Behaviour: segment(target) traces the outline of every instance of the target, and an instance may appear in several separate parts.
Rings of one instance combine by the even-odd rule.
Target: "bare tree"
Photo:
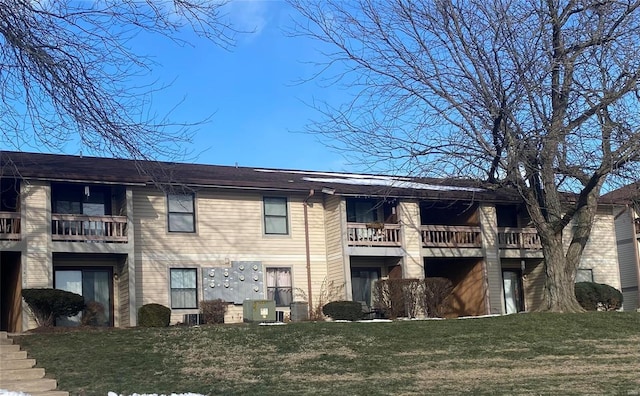
[[[479,178],[495,184],[519,189],[542,241],[546,274],[545,291],[547,311],[582,311],[574,296],[574,280],[584,247],[589,237],[603,183],[637,167],[640,151],[640,120],[638,82],[640,75],[640,2],[604,0],[550,0],[496,1],[410,0],[306,1],[290,0],[304,18],[295,31],[319,39],[329,60],[318,77],[342,85],[355,94],[350,102],[340,107],[322,106],[324,117],[312,129],[337,141],[340,147],[359,151],[364,162],[393,164],[413,173],[433,176],[452,175]],[[573,228],[568,248],[563,246],[563,233],[569,226]]]
[[[190,124],[171,121],[164,115],[149,114],[150,93],[162,88],[148,81],[148,73],[153,65],[153,60],[131,50],[132,40],[141,35],[162,35],[173,44],[187,44],[180,39],[188,31],[209,39],[216,44],[225,47],[233,44],[234,30],[222,19],[221,10],[226,1],[190,0],[104,0],[96,1],[0,0],[0,143],[15,147],[44,145],[56,149],[69,140],[77,140],[89,152],[107,153],[114,156],[147,159],[161,155],[170,158],[181,155],[184,148],[179,144],[191,139]]]

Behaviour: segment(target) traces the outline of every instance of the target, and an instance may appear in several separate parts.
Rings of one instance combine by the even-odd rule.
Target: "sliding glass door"
[[[93,268],[83,268],[81,269],[55,269],[55,288],[72,292],[83,296],[86,305],[92,316],[91,323],[88,324],[100,326],[112,326],[112,269],[108,268],[95,269]],[[77,326],[81,324],[82,318],[82,313],[69,318],[58,318],[55,325],[62,326]]]

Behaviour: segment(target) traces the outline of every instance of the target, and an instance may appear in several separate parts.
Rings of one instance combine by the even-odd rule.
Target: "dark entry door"
[[[380,278],[380,268],[360,268],[356,267],[351,269],[352,295],[352,300],[365,302],[370,308],[372,305],[372,293],[373,283]]]

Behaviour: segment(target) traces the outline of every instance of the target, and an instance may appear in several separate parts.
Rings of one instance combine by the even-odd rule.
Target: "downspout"
[[[307,298],[308,302],[308,309],[309,315],[312,311],[312,294],[311,271],[310,244],[309,230],[308,213],[308,201],[314,194],[314,189],[310,189],[309,194],[303,201],[304,217],[305,240],[306,256],[306,263],[308,290],[308,294]]]

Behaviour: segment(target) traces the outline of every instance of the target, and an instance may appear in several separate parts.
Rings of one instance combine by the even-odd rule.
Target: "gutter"
[[[306,262],[308,294],[307,298],[308,302],[308,309],[309,315],[312,311],[312,294],[311,271],[310,246],[309,226],[308,217],[308,201],[315,193],[314,189],[310,189],[307,197],[303,200],[304,218],[305,239],[306,257]]]

